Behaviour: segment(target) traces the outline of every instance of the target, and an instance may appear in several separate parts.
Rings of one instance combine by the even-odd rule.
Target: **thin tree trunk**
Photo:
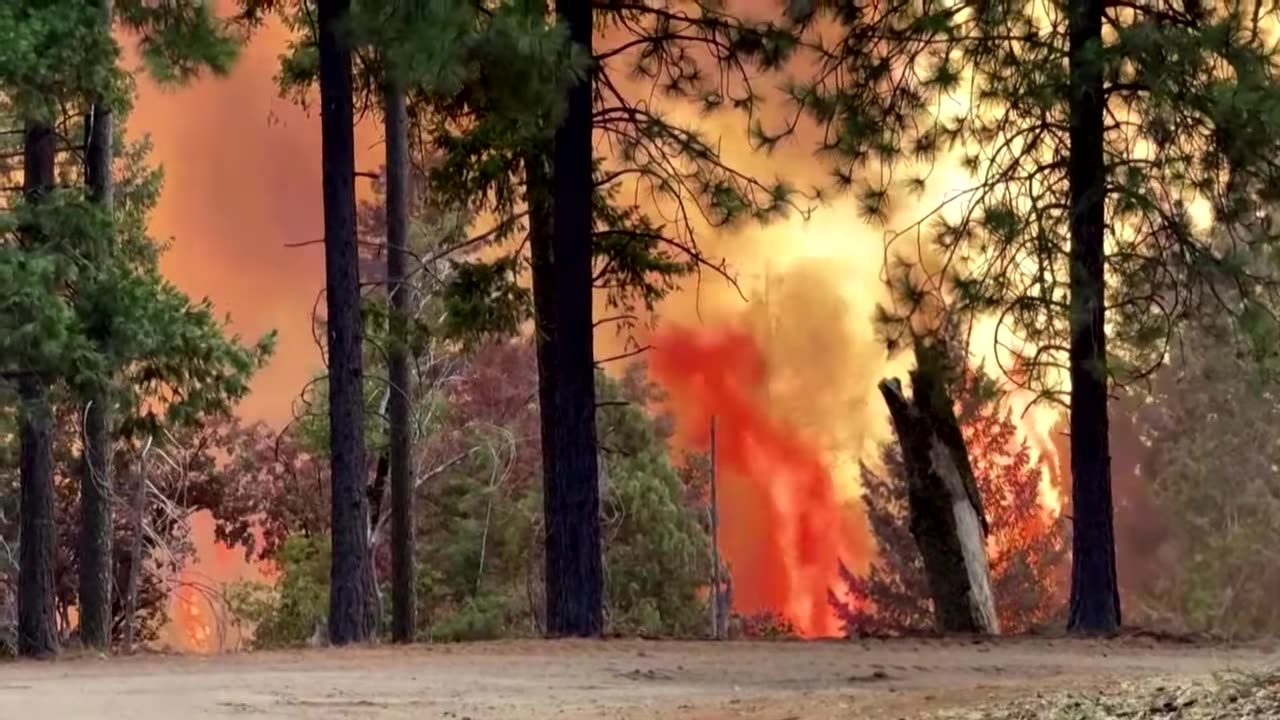
[[[544,504],[546,543],[547,629],[552,636],[594,636],[603,631],[603,575],[600,533],[598,468],[596,446],[592,303],[592,215],[593,183],[591,79],[587,76],[568,91],[566,116],[555,137],[553,180],[555,190],[552,251],[555,270],[554,293],[554,409],[556,426],[553,436],[555,473],[545,479]],[[591,57],[592,13],[590,0],[566,0],[555,7],[559,21],[568,28],[570,39],[587,57]]]
[[[1108,633],[1119,629],[1121,619],[1115,556],[1108,426],[1104,283],[1105,194],[1103,65],[1100,59],[1103,0],[1072,0],[1069,7],[1070,93],[1070,312],[1071,446],[1073,529],[1073,564],[1068,629],[1077,633]]]
[[[148,477],[147,457],[150,449],[150,441],[141,454],[137,484],[132,502],[132,532],[128,584],[126,591],[126,601],[124,639],[124,653],[133,654],[137,630],[137,605],[140,592],[141,570],[143,559]]]
[[[56,626],[56,525],[52,451],[52,417],[46,382],[34,372],[20,378],[19,387],[22,409],[20,421],[20,547],[17,607],[18,613],[18,649],[20,656],[41,657],[55,654],[59,648]],[[28,122],[24,136],[24,194],[28,203],[39,204],[54,185],[55,171],[56,136],[51,126]],[[43,241],[33,232],[24,232],[24,243],[34,245]]]
[[[412,460],[411,407],[413,392],[409,353],[408,317],[411,312],[411,287],[405,282],[408,269],[408,121],[405,95],[400,85],[389,78],[385,97],[387,197],[387,269],[388,291],[391,306],[390,323],[391,336],[388,351],[388,371],[390,394],[388,404],[391,501],[392,602],[393,606],[392,633],[394,642],[413,642],[416,630],[416,598],[417,576],[414,551],[415,547],[413,468]]]
[[[371,632],[366,583],[368,524],[364,469],[362,345],[358,261],[355,220],[353,116],[351,50],[347,32],[350,0],[320,0],[318,7],[319,78],[322,114],[322,163],[327,301],[332,537],[331,585],[328,626],[330,642],[340,645],[367,640]]]
[[[85,408],[81,486],[80,521],[79,594],[78,601],[80,640],[87,647],[107,650],[111,645],[113,560],[112,545],[112,510],[113,496],[110,453],[109,390],[111,378],[101,378],[84,394]],[[114,121],[112,110],[100,96],[93,106],[90,116],[85,168],[89,196],[110,216],[114,209],[113,155]],[[92,0],[101,10],[106,32],[110,32],[111,0]],[[89,249],[93,254],[104,259],[111,251],[109,238]],[[97,342],[104,342],[106,337],[96,337]]]
[[[556,418],[555,413],[556,350],[555,343],[555,268],[552,255],[553,231],[553,214],[551,181],[548,169],[549,151],[530,153],[525,159],[526,191],[529,214],[529,237],[532,283],[535,317],[534,333],[537,363],[541,461],[544,488],[557,475],[555,467],[556,448],[555,443]],[[546,608],[544,604],[541,620],[544,628]]]

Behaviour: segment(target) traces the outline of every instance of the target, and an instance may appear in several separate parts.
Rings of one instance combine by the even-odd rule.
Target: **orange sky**
[[[322,231],[318,112],[308,113],[279,97],[273,81],[282,35],[270,27],[252,42],[228,78],[204,78],[187,88],[161,89],[139,75],[139,95],[129,129],[134,136],[149,132],[155,147],[154,160],[164,166],[165,187],[150,226],[157,238],[172,238],[173,246],[162,262],[165,274],[194,297],[211,297],[219,311],[231,314],[234,330],[249,339],[275,328],[280,334],[277,355],[255,381],[256,392],[242,405],[243,416],[279,423],[289,418],[291,398],[320,364],[320,355],[311,337],[307,318],[323,281],[323,247],[285,248],[285,244],[321,239]]]

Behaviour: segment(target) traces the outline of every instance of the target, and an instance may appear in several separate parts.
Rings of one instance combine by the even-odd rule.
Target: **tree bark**
[[[112,378],[100,378],[83,396],[85,407],[80,506],[79,571],[79,635],[83,646],[105,650],[111,647],[113,566],[112,539],[113,478],[110,457],[109,387]],[[114,120],[112,108],[99,96],[90,113],[85,166],[86,182],[89,196],[110,217],[114,210],[113,158]],[[103,14],[104,31],[110,33],[112,5],[111,0],[93,0]],[[109,238],[89,249],[94,255],[104,257],[111,252]],[[94,337],[100,344],[108,338]]]
[[[920,551],[932,600],[937,629],[942,632],[994,634],[999,632],[985,546],[987,527],[981,500],[961,432],[947,391],[941,352],[917,346],[917,369],[911,372],[913,398],[907,400],[897,379],[883,380],[878,386],[889,408],[907,472],[910,529]]]
[[[568,90],[566,116],[555,137],[553,178],[554,204],[552,258],[555,267],[552,347],[555,379],[552,389],[555,430],[552,437],[554,473],[544,479],[546,563],[547,631],[552,636],[594,636],[603,632],[603,573],[600,536],[598,462],[596,450],[592,299],[592,217],[593,183],[591,79],[586,76]],[[590,0],[567,0],[556,5],[558,20],[567,27],[570,39],[586,57],[591,57],[592,13]]]
[[[56,559],[56,532],[52,472],[51,412],[45,384],[34,376],[24,376],[18,385],[22,403],[20,472],[21,480],[20,515],[20,544],[18,598],[18,653],[27,657],[46,657],[58,652],[59,646],[56,628],[55,579]]]
[[[1103,67],[1100,59],[1103,0],[1071,0],[1069,7],[1070,136],[1069,184],[1070,188],[1070,338],[1072,510],[1074,519],[1072,580],[1068,625],[1069,631],[1090,634],[1115,632],[1121,624],[1115,554],[1109,448],[1105,314],[1105,196]]]
[[[391,494],[392,603],[393,607],[392,632],[394,642],[413,642],[416,630],[416,585],[413,470],[412,460],[411,407],[413,391],[409,352],[408,319],[411,312],[411,288],[406,282],[408,267],[408,121],[405,95],[400,85],[389,78],[385,95],[386,153],[387,273],[391,335],[388,353],[389,401],[389,455]]]
[[[46,381],[33,371],[20,377],[19,388],[22,409],[20,421],[20,504],[18,606],[18,653],[28,657],[45,657],[59,652],[59,643],[56,628],[56,595],[55,580],[57,540],[52,452],[52,417]],[[55,183],[56,134],[49,125],[28,122],[24,132],[24,195],[28,204],[39,205]],[[29,245],[37,245],[43,240],[28,228],[22,241]]]
[[[551,152],[531,153],[525,157],[526,191],[529,215],[529,238],[534,309],[534,334],[537,363],[541,462],[544,487],[556,476],[555,461],[555,432],[556,428],[555,405],[556,356],[555,335],[555,268],[552,255],[553,231],[553,214],[552,191],[548,160]],[[545,628],[545,615],[541,620]]]
[[[126,601],[124,639],[123,647],[126,654],[133,654],[137,629],[137,605],[140,592],[141,572],[144,550],[144,542],[146,515],[146,503],[148,483],[148,455],[150,448],[150,441],[141,454],[139,465],[138,478],[132,503],[132,533],[128,583],[126,590]]]
[[[320,0],[317,7],[318,23],[319,78],[322,114],[322,174],[325,240],[330,439],[332,556],[328,627],[330,643],[340,645],[367,640],[371,631],[367,592],[368,524],[364,469],[362,339],[356,224],[351,46],[346,34],[350,11],[350,0]]]

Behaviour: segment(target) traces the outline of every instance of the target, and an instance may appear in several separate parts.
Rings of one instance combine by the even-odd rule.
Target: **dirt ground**
[[[969,640],[924,640],[791,643],[533,642],[247,654],[200,657],[148,656],[114,660],[84,659],[0,665],[0,716],[47,720],[130,718],[134,720],[229,718],[438,718],[448,720],[728,720],[838,720],[912,718],[936,711],[1056,689],[1103,687],[1123,679],[1183,679],[1227,671],[1255,671],[1280,666],[1275,648],[1235,648],[1161,644],[1143,639],[1102,642],[1030,639],[980,643]]]

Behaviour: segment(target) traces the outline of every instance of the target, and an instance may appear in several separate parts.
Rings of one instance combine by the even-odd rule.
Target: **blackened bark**
[[[81,467],[79,587],[78,605],[80,641],[87,647],[106,650],[111,644],[112,573],[113,569],[112,534],[113,479],[110,458],[109,388],[110,378],[100,378],[83,395],[85,406],[83,449]],[[85,166],[88,195],[110,216],[114,209],[113,159],[114,121],[112,109],[100,97],[90,112]],[[89,252],[101,257],[111,252],[108,237],[103,245],[95,245]],[[110,27],[111,1],[99,2],[108,32]],[[95,332],[94,340],[100,343],[108,339]]]
[[[411,287],[405,282],[408,269],[408,166],[407,111],[404,91],[389,80],[385,99],[387,198],[386,203],[388,292],[391,306],[390,321],[391,336],[388,351],[388,371],[390,394],[388,402],[391,504],[392,603],[393,607],[392,632],[394,642],[412,642],[416,628],[416,585],[413,467],[412,461],[411,406],[413,391],[409,352],[408,319],[411,313]]]
[[[338,645],[365,641],[371,633],[369,604],[374,599],[367,597],[368,523],[364,468],[362,341],[354,184],[354,153],[351,48],[347,34],[350,0],[320,0],[317,7],[318,23],[319,78],[322,114],[322,175],[324,211],[330,418],[332,559],[328,626],[330,642]]]
[[[1108,633],[1119,629],[1121,619],[1115,556],[1108,425],[1104,282],[1105,195],[1103,66],[1101,60],[1103,0],[1071,0],[1069,7],[1070,135],[1070,352],[1071,410],[1070,414],[1073,528],[1073,561],[1068,630],[1081,633]]]
[[[553,636],[594,636],[603,631],[603,574],[600,537],[598,463],[596,451],[592,300],[592,209],[593,189],[591,80],[585,77],[568,90],[566,116],[555,137],[553,177],[554,191],[554,228],[552,250],[555,270],[553,315],[554,327],[554,474],[544,479],[544,502],[546,549],[547,632]],[[567,27],[571,41],[587,58],[591,55],[592,13],[590,0],[566,0],[556,5],[558,20]]]
[[[17,609],[18,613],[18,653],[28,657],[45,657],[56,653],[59,648],[56,626],[55,568],[56,562],[56,526],[52,452],[52,418],[46,382],[37,373],[28,373],[19,380],[19,391],[22,408],[20,423],[20,543]],[[28,122],[24,135],[24,195],[28,203],[38,205],[53,187],[56,136],[51,126]],[[44,241],[34,231],[23,233],[23,243],[36,245]]]

